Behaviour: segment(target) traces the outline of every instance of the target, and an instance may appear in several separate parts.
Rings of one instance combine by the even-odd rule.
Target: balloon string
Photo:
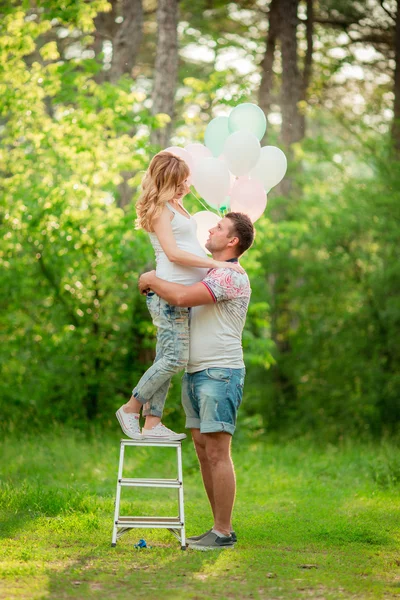
[[[211,212],[209,208],[197,197],[195,193],[191,190],[191,193],[200,203],[207,211]],[[217,208],[219,216],[221,216],[221,214],[219,210]]]

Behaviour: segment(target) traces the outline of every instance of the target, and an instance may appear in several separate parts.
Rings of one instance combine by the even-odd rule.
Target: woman
[[[148,231],[156,256],[156,272],[157,276],[170,282],[191,285],[202,280],[208,269],[220,267],[243,271],[239,264],[217,261],[209,258],[201,247],[196,236],[197,224],[183,206],[182,199],[189,191],[188,178],[190,174],[187,164],[180,158],[168,152],[161,152],[153,158],[142,183],[142,192],[137,205],[137,217],[136,228]],[[130,400],[117,411],[116,416],[125,434],[132,439],[142,439],[177,440],[184,439],[186,435],[173,432],[160,422],[171,378],[174,374],[184,369],[188,361],[189,343],[189,308],[172,306],[152,292],[148,292],[146,301],[154,324],[157,328],[157,340],[156,357],[153,364],[142,377],[133,390]],[[147,417],[141,433],[139,423],[140,413],[144,404],[143,416]]]

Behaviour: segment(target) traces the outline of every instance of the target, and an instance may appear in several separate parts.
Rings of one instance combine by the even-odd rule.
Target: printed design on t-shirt
[[[247,275],[234,271],[231,269],[213,269],[206,276],[203,281],[212,292],[217,301],[234,299],[243,296],[250,296],[250,287]]]
[[[239,273],[230,269],[212,269],[203,280],[203,282],[209,290],[214,298],[215,302],[221,302],[221,310],[229,312],[232,310],[229,302],[222,302],[229,300],[234,301],[237,310],[241,316],[245,317],[251,292],[248,278],[246,274]]]

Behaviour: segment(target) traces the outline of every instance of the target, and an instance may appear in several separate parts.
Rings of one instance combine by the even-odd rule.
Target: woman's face
[[[175,195],[175,199],[179,200],[189,193],[190,189],[189,183],[188,182],[188,178],[181,183],[177,186]]]

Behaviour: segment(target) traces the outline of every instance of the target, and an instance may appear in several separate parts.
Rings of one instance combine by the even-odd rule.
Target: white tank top
[[[184,266],[170,262],[162,248],[157,236],[155,233],[148,233],[155,252],[156,260],[156,276],[172,283],[177,283],[187,285],[191,285],[200,281],[204,278],[209,269],[203,268]],[[204,258],[207,256],[197,239],[197,223],[184,208],[188,217],[183,216],[180,212],[175,209],[167,202],[166,206],[174,215],[171,224],[174,237],[178,248]]]

